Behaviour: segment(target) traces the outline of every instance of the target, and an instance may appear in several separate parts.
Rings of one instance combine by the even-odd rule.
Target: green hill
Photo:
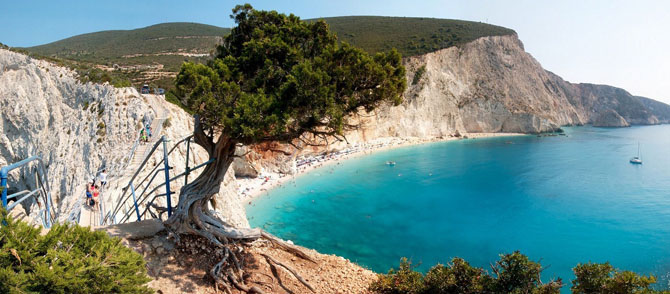
[[[337,33],[339,40],[347,42],[370,52],[387,51],[394,47],[404,56],[411,56],[424,54],[448,47],[461,45],[485,36],[509,35],[516,34],[513,30],[502,27],[476,22],[459,20],[427,18],[391,17],[373,16],[349,16],[341,17],[324,18],[332,30]]]
[[[48,59],[76,69],[84,81],[104,82],[109,81],[120,86],[126,85],[130,82],[135,85],[146,83],[150,83],[158,87],[171,88],[174,76],[184,61],[204,62],[224,36],[229,33],[231,29],[195,23],[164,23],[138,29],[103,31],[79,35],[44,45],[17,49],[26,51],[35,57]],[[362,48],[371,53],[389,50],[396,47],[403,56],[420,55],[440,49],[463,44],[484,36],[516,34],[513,30],[483,23],[448,19],[392,17],[368,16],[329,17],[324,19],[341,40]]]
[[[229,33],[231,29],[195,23],[166,23],[133,30],[117,30],[97,32],[79,35],[51,43],[24,49],[30,52],[45,56],[50,56],[111,66],[115,64],[124,65],[132,65],[149,64],[156,62],[165,65],[168,70],[177,70],[178,66],[186,59],[198,59],[199,55],[208,54],[221,39],[225,35]]]

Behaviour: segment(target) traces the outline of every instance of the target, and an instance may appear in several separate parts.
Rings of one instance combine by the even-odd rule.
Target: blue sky
[[[516,1],[475,0],[429,1],[386,0],[382,1],[353,0],[327,1],[249,1],[256,9],[269,9],[295,14],[304,18],[351,15],[415,16],[462,19],[492,23],[516,30],[528,51],[547,69],[572,82],[588,82],[614,85],[629,90],[632,94],[645,96],[670,103],[670,26],[670,1],[567,0],[557,1],[522,0]],[[234,25],[229,18],[231,7],[244,2],[224,1],[91,1],[30,1],[0,0],[0,42],[13,46],[29,46],[47,43],[78,34],[111,29],[131,29],[164,22],[189,21],[228,27]]]

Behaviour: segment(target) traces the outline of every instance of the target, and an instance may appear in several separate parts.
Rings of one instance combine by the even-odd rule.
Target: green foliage
[[[137,86],[149,82],[167,90],[173,89],[174,81],[173,77],[148,77],[143,74],[149,71],[156,71],[155,65],[160,64],[164,66],[162,72],[178,72],[183,62],[203,63],[211,59],[208,55],[215,46],[220,43],[222,38],[230,33],[230,29],[194,23],[165,23],[132,30],[102,31],[75,36],[48,44],[26,48],[12,48],[12,50],[76,69],[90,68],[100,65],[111,67],[115,65],[128,68],[110,73],[112,79],[110,83],[116,87],[127,87],[129,82]],[[395,47],[402,56],[418,55],[453,46],[458,46],[484,36],[509,35],[516,34],[513,30],[483,23],[457,20],[424,18],[361,16],[324,18],[331,31],[337,34],[340,40],[361,48],[371,54],[388,51]],[[199,54],[187,56],[165,53],[180,53]],[[319,20],[307,20],[314,23]]]
[[[172,127],[171,121],[171,117],[168,117],[163,123],[162,127],[165,129],[170,127],[171,125]]]
[[[113,86],[117,88],[132,87],[132,82],[128,79],[130,78],[118,76],[113,78],[111,83]]]
[[[472,267],[464,259],[456,258],[446,265],[439,264],[433,267],[424,275],[414,270],[410,262],[405,257],[401,260],[399,268],[389,270],[388,274],[379,274],[377,280],[370,285],[369,290],[374,293],[386,294],[401,293],[435,294],[559,294],[563,285],[560,279],[543,284],[539,278],[543,267],[537,262],[531,261],[528,257],[517,251],[511,254],[500,255],[500,260],[491,266],[492,275],[480,268]],[[620,271],[615,269],[608,263],[600,264],[589,263],[577,265],[573,270],[576,277],[572,282],[572,294],[670,294],[668,290],[655,290],[650,287],[658,280],[653,276],[639,275],[630,271]]]
[[[119,238],[112,238],[103,232],[92,232],[88,229],[77,226],[55,225],[44,235],[40,235],[40,229],[10,218],[4,209],[0,209],[0,260],[0,293],[24,293],[28,292],[43,293],[149,293],[153,292],[144,284],[151,280],[147,277],[143,257],[121,244]]]
[[[573,286],[571,288],[572,292],[576,294],[622,294],[645,293],[669,293],[651,290],[650,286],[656,282],[656,278],[652,276],[637,275],[636,273],[629,271],[620,271],[615,269],[608,263],[601,264],[593,263],[587,263],[585,264],[578,264],[573,270],[576,277],[572,282]]]
[[[499,260],[491,267],[495,274],[491,275],[482,269],[470,266],[465,260],[456,257],[447,265],[439,264],[431,268],[425,276],[414,270],[406,259],[402,259],[398,270],[391,269],[387,275],[378,275],[378,280],[372,283],[369,289],[374,293],[406,293],[431,294],[559,294],[562,284],[560,280],[544,284],[540,280],[541,265],[530,260],[519,252],[501,255]]]
[[[183,109],[190,114],[194,114],[194,112],[190,109],[180,100],[179,99],[173,90],[170,90],[166,92],[165,97],[166,101],[167,101],[176,105]]]
[[[85,101],[83,104],[83,109],[84,111],[87,110],[90,104],[89,101]]]
[[[447,266],[439,264],[429,270],[424,279],[426,285],[426,289],[425,293],[459,293],[466,294],[483,293],[485,287],[491,283],[491,278],[480,268],[476,268],[471,266],[464,260],[460,258],[453,258],[451,262]]]
[[[505,254],[500,256],[500,260],[495,263],[492,267],[495,277],[490,286],[491,290],[495,293],[508,293],[512,294],[533,293],[554,293],[558,294],[562,283],[559,279],[557,283],[551,283],[543,285],[540,279],[540,274],[542,270],[540,263],[531,261],[528,257],[517,251],[511,254]]]
[[[247,4],[235,8],[232,15],[237,25],[217,49],[216,58],[206,64],[185,63],[176,78],[176,85],[183,103],[200,117],[205,128],[215,128],[238,142],[249,143],[271,140],[287,141],[296,138],[306,132],[317,132],[329,134],[341,134],[345,125],[345,116],[361,108],[370,111],[383,101],[390,101],[396,104],[400,103],[406,83],[400,54],[396,50],[371,56],[362,50],[344,43],[340,45],[324,21],[306,23],[293,15],[281,14],[275,11],[257,11]]]
[[[419,67],[415,73],[412,81],[412,85],[416,85],[421,79],[426,70],[426,66],[424,65],[420,67]]]
[[[29,52],[33,52],[46,56],[55,56],[83,62],[110,65],[117,64],[121,65],[150,64],[158,57],[168,61],[176,71],[184,60],[193,58],[185,56],[135,56],[139,54],[154,54],[162,52],[176,52],[181,48],[183,52],[196,53],[208,53],[219,41],[221,37],[228,34],[230,29],[195,23],[165,23],[132,30],[120,30],[104,31],[79,35],[44,45],[26,48]]]
[[[410,56],[419,55],[454,46],[459,46],[485,36],[514,35],[515,31],[503,27],[477,22],[459,20],[426,18],[398,17],[364,16],[339,17],[325,18],[325,22],[329,24],[331,30],[337,33],[340,40],[350,43],[372,53],[380,52],[395,48],[404,56]]]
[[[399,269],[390,269],[387,275],[379,275],[379,279],[370,286],[370,291],[382,294],[402,294],[400,293],[416,294],[425,293],[426,287],[424,283],[422,274],[414,270],[410,260],[409,262],[407,258],[401,258]]]

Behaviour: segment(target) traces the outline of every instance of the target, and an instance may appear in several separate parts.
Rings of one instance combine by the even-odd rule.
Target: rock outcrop
[[[600,127],[626,127],[630,126],[628,122],[618,113],[611,109],[609,109],[599,114],[593,121],[593,126]]]
[[[84,196],[84,184],[96,175],[100,168],[106,167],[112,179],[132,173],[126,169],[131,149],[142,126],[143,118],[149,120],[160,117],[169,118],[169,123],[164,125],[161,133],[154,136],[166,135],[170,139],[179,139],[193,132],[193,121],[191,116],[176,106],[155,95],[141,95],[133,88],[116,88],[106,85],[79,82],[71,70],[0,48],[0,152],[0,167],[37,154],[44,160],[54,203],[63,217],[75,208],[76,200]],[[248,226],[243,207],[236,197],[237,186],[231,169],[224,182],[225,188],[216,198],[217,208],[228,221],[239,226]],[[31,169],[21,169],[10,173],[9,193],[35,187],[35,179]],[[182,145],[169,158],[173,176],[185,171],[186,147]],[[195,146],[190,153],[191,167],[207,160],[207,153]],[[157,152],[148,162],[147,166],[154,167],[162,158],[162,152]],[[35,213],[28,201],[25,206],[26,214],[30,215]],[[172,190],[177,192],[183,181],[175,181]],[[178,195],[173,195],[173,203],[177,203]],[[197,172],[190,176],[193,180]]]
[[[457,133],[490,132],[508,132],[535,133],[553,131],[563,125],[580,125],[594,123],[601,114],[614,112],[626,120],[621,126],[632,124],[654,124],[670,122],[670,105],[646,98],[634,96],[622,89],[610,86],[589,84],[573,84],[546,70],[529,54],[525,51],[522,43],[515,35],[484,37],[459,47],[451,47],[420,56],[405,58],[409,86],[404,96],[404,103],[396,107],[382,107],[369,117],[352,119],[360,119],[364,127],[349,136],[355,140],[366,140],[383,137],[439,137]],[[426,69],[416,84],[410,84],[421,67]]]
[[[607,126],[627,126],[633,124],[654,124],[670,122],[670,106],[647,98],[634,96],[622,89],[610,86],[589,84],[573,84],[546,70],[526,51],[516,35],[484,37],[459,47],[452,47],[419,56],[404,58],[407,74],[408,88],[404,94],[404,102],[398,106],[383,105],[372,113],[360,113],[351,117],[351,123],[361,125],[358,129],[348,132],[346,136],[349,143],[365,142],[380,138],[395,137],[438,138],[459,134],[487,132],[538,133],[556,131],[560,126],[591,124]],[[293,153],[289,146],[280,147],[268,144],[253,147],[253,152],[245,157],[270,171],[289,173],[289,167],[284,164],[288,157],[285,153]],[[324,148],[308,148],[301,153],[318,153],[328,149],[343,149],[348,142],[339,142]],[[423,72],[420,78],[415,79],[415,73]]]

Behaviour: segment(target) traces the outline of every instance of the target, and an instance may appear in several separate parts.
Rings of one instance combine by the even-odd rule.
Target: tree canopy
[[[271,140],[290,141],[305,133],[328,135],[341,135],[347,126],[346,116],[360,109],[370,111],[385,101],[400,104],[406,84],[405,73],[400,54],[396,50],[371,56],[362,50],[345,43],[339,43],[324,21],[305,22],[293,14],[287,15],[272,11],[260,11],[248,4],[235,7],[231,16],[237,25],[217,48],[215,58],[206,64],[184,63],[176,79],[176,85],[182,103],[199,116],[203,129],[218,132],[237,142],[248,143]]]

